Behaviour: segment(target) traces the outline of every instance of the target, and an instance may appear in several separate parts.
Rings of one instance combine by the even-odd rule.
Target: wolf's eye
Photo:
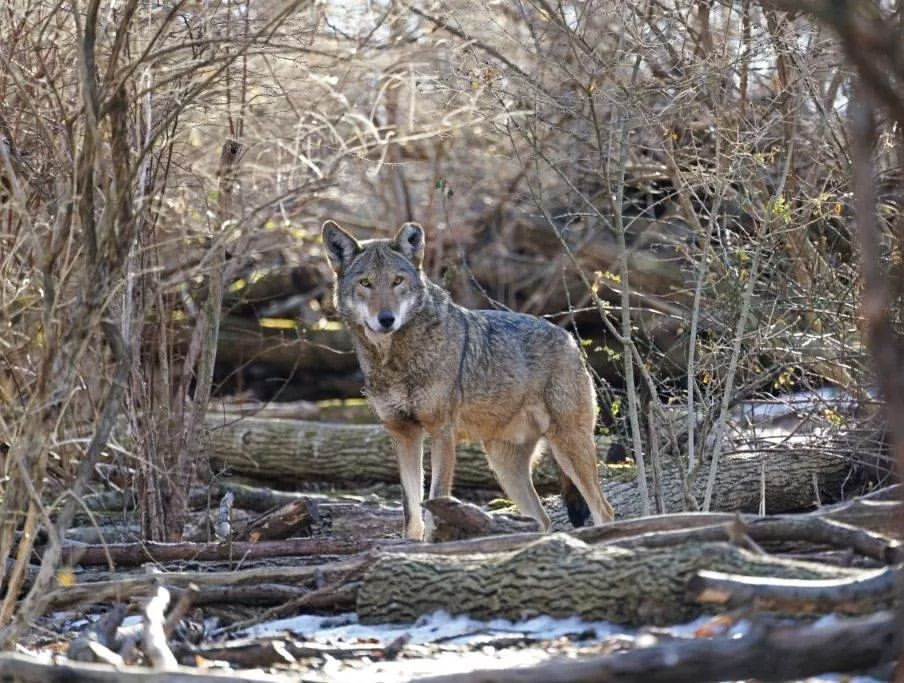
[[[366,278],[363,278],[359,280],[358,284],[365,288],[371,288],[372,284],[370,280]]]
[[[392,284],[393,286],[397,286],[403,283],[404,281],[404,277],[400,275],[393,280]]]

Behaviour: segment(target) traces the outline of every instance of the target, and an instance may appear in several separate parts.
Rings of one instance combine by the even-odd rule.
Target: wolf
[[[428,279],[423,271],[425,236],[420,224],[404,223],[393,238],[359,241],[330,219],[321,226],[327,260],[334,274],[334,300],[337,312],[350,332],[365,380],[365,392],[374,411],[387,430],[398,458],[407,514],[406,536],[414,541],[430,540],[432,520],[421,513],[424,490],[423,439],[426,432],[432,438],[430,497],[451,495],[457,441],[481,441],[499,485],[522,512],[536,520],[544,532],[550,528],[549,518],[532,483],[531,470],[541,438],[547,442],[563,476],[563,493],[572,525],[582,526],[590,515],[597,526],[613,519],[613,510],[600,489],[594,434],[597,410],[592,382],[574,338],[563,329],[531,315],[495,310],[470,310],[455,304],[445,290]]]

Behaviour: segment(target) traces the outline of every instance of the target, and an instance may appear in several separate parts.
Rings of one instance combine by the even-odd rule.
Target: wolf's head
[[[413,223],[404,223],[393,238],[359,241],[333,221],[327,220],[322,227],[322,236],[328,262],[336,275],[335,298],[336,307],[344,322],[362,326],[368,337],[388,335],[400,329],[422,308],[426,292],[426,285],[422,271],[424,248],[424,232],[420,225]]]

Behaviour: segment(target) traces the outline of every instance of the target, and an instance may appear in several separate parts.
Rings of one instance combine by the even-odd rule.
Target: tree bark
[[[900,569],[887,567],[851,578],[822,581],[802,581],[740,576],[704,570],[692,579],[688,587],[688,596],[703,604],[717,604],[734,608],[753,604],[757,609],[791,611],[797,614],[803,613],[835,611],[847,613],[866,613],[891,604],[903,576]]]
[[[255,419],[231,420],[209,413],[207,423],[211,430],[211,458],[218,464],[236,473],[269,480],[290,478],[297,481],[399,481],[397,461],[385,430],[379,425],[346,425],[300,421]],[[850,471],[850,462],[833,450],[833,437],[803,437],[787,448],[773,450],[727,449],[717,473],[713,499],[713,510],[757,512],[760,502],[760,487],[756,485],[765,471],[765,501],[768,514],[798,510],[812,506],[818,497],[814,487],[815,475],[822,496],[828,499],[839,496],[841,486]],[[609,466],[603,476],[604,492],[620,518],[638,517],[641,513],[635,470],[629,466]],[[463,487],[498,488],[480,447],[472,444],[460,444],[454,482]],[[674,512],[685,508],[680,471],[674,462],[662,463],[663,497],[667,511]],[[534,484],[542,491],[558,490],[557,473],[548,458],[543,458],[534,472]],[[565,524],[565,511],[559,503],[550,501],[550,514],[555,524]],[[600,461],[613,441],[608,436],[597,440]],[[704,484],[701,480],[690,492],[700,498]],[[429,477],[429,458],[424,459]]]
[[[643,548],[627,549],[616,546],[591,546],[563,534],[553,534],[512,553],[445,556],[393,553],[379,559],[367,572],[358,594],[358,613],[362,623],[411,622],[422,614],[440,610],[484,619],[505,618],[516,620],[541,614],[559,617],[576,616],[589,620],[604,620],[627,625],[676,623],[696,617],[702,608],[686,598],[685,586],[702,569],[754,576],[805,579],[826,579],[858,576],[854,570],[754,554],[724,543],[692,543],[664,548]]]

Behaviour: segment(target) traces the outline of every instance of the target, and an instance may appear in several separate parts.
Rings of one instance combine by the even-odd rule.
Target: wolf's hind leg
[[[586,502],[596,526],[612,521],[614,517],[613,509],[606,499],[600,487],[599,472],[596,456],[596,449],[592,434],[585,430],[571,429],[552,429],[545,435],[555,460],[565,476],[572,482]]]
[[[489,464],[506,495],[514,502],[522,513],[535,519],[539,524],[542,531],[549,531],[550,520],[534,487],[531,476],[531,466],[537,441],[523,444],[491,440],[484,443]]]

